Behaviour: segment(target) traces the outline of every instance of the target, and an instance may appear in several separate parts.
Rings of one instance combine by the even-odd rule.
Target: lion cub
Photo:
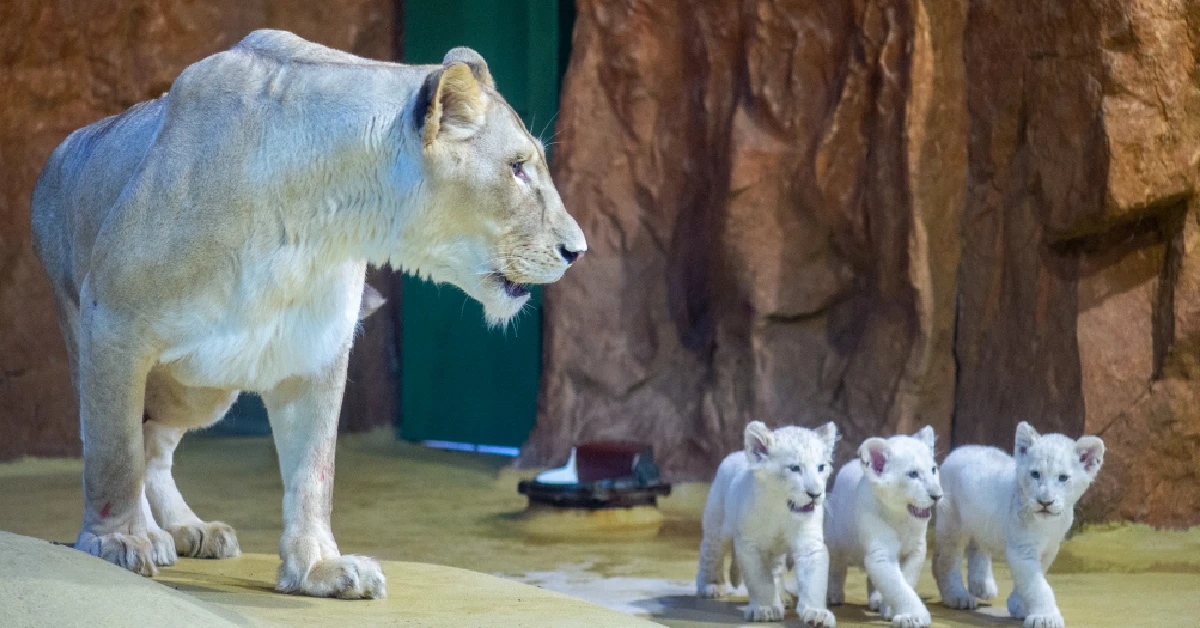
[[[1073,521],[1073,507],[1093,481],[1103,463],[1104,445],[1101,439],[1090,435],[1074,440],[1059,434],[1039,435],[1027,422],[1021,422],[1016,429],[1015,458],[996,448],[976,446],[959,447],[946,458],[943,470],[949,496],[938,508],[934,570],[943,603],[950,608],[975,609],[978,599],[992,599],[998,594],[991,567],[992,554],[1004,554],[1012,572],[1014,589],[1007,602],[1009,613],[1016,618],[1023,618],[1025,628],[1061,628],[1065,625],[1052,591],[1044,575],[1056,557],[1060,544]],[[964,587],[960,567],[965,549],[968,562],[968,587]]]
[[[927,425],[912,436],[900,435],[887,439],[869,438],[859,448],[859,459],[846,464],[840,469],[829,497],[825,534],[831,557],[828,588],[830,606],[844,602],[844,586],[849,564],[863,565],[868,577],[869,608],[879,611],[896,628],[928,627],[932,618],[914,588],[926,556],[926,531],[934,506],[943,494],[934,457],[935,433]]]
[[[744,434],[745,450],[730,454],[720,465],[709,494],[703,517],[703,531],[697,580],[697,596],[714,598],[727,592],[723,570],[725,556],[733,551],[729,575],[735,588],[743,575],[750,595],[744,618],[751,621],[778,621],[784,617],[782,576],[787,563],[794,563],[798,587],[797,612],[801,620],[812,626],[834,628],[835,618],[826,608],[826,586],[829,558],[823,539],[823,503],[838,431],[832,422],[814,430],[789,426],[772,431],[757,420],[746,427]]]

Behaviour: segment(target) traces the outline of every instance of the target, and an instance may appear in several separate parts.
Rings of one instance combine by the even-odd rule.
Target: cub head
[[[1018,489],[1023,507],[1036,516],[1049,518],[1072,512],[1075,504],[1094,480],[1102,465],[1105,448],[1101,438],[1087,435],[1076,441],[1060,434],[1041,435],[1025,421],[1017,426],[1014,451]]]
[[[815,429],[790,426],[771,431],[760,420],[748,424],[744,433],[745,452],[757,480],[775,489],[782,501],[780,505],[797,514],[807,514],[820,510],[826,491],[828,478],[831,472],[834,447],[838,438],[836,426],[831,422]]]
[[[447,54],[441,68],[430,73],[416,98],[414,116],[423,159],[423,191],[428,203],[421,225],[412,235],[425,250],[416,270],[436,281],[452,283],[481,303],[490,324],[502,324],[515,316],[529,299],[528,285],[555,282],[587,249],[583,231],[567,212],[552,181],[542,144],[536,140],[496,89],[485,61],[473,50],[458,47]]]
[[[871,438],[863,442],[858,452],[865,476],[869,478],[875,496],[884,507],[895,512],[906,512],[917,519],[926,520],[931,517],[935,504],[943,495],[935,459],[935,435],[932,427],[926,426],[911,436],[899,435],[887,439]]]

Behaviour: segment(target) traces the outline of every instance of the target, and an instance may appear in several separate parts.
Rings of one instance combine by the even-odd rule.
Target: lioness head
[[[831,422],[814,430],[800,427],[788,426],[771,431],[761,421],[752,421],[744,430],[745,452],[750,462],[750,467],[758,480],[780,490],[781,506],[797,514],[813,513],[820,508],[826,491],[828,478],[833,468],[832,459],[837,436],[836,426]]]
[[[566,211],[549,173],[543,148],[495,88],[485,61],[472,50],[457,47],[447,54],[441,67],[430,74],[418,94],[413,114],[422,146],[424,195],[429,204],[416,234],[426,251],[417,270],[432,279],[454,284],[482,304],[491,324],[505,323],[518,313],[529,297],[528,285],[555,282],[586,250],[585,234]]]
[[[883,506],[895,512],[905,512],[918,519],[926,520],[931,517],[933,507],[943,494],[934,457],[935,434],[931,426],[926,426],[911,436],[899,435],[887,439],[870,438],[863,442],[859,449],[859,458],[864,467],[864,473],[870,480],[875,496]]]
[[[1014,453],[1019,491],[1025,509],[1039,517],[1055,517],[1070,510],[1094,480],[1102,464],[1105,448],[1101,439],[1094,436],[1085,436],[1076,441],[1060,434],[1040,435],[1028,422],[1022,422],[1017,426]]]

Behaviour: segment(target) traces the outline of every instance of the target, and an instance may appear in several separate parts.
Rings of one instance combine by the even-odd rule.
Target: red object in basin
[[[648,451],[647,445],[629,441],[593,441],[577,445],[576,450],[576,465],[578,480],[581,484],[611,479],[626,478],[634,475],[634,466],[638,455]]]

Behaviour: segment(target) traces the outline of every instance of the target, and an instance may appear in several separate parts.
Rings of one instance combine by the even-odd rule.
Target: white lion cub
[[[1015,458],[996,448],[976,446],[959,447],[946,458],[943,470],[949,497],[938,508],[934,570],[943,603],[950,608],[975,609],[978,599],[992,599],[998,594],[991,567],[992,554],[1004,554],[1013,575],[1014,590],[1006,603],[1011,616],[1024,619],[1024,628],[1062,628],[1065,624],[1044,574],[1056,557],[1061,542],[1072,524],[1074,505],[1094,480],[1102,464],[1105,449],[1101,438],[1085,436],[1076,441],[1059,434],[1039,435],[1027,422],[1021,422],[1016,429]],[[968,587],[964,587],[960,567],[965,549],[968,562]]]
[[[703,531],[697,579],[697,594],[702,597],[717,597],[727,592],[723,570],[725,556],[733,551],[729,575],[735,588],[744,576],[750,597],[744,618],[753,621],[778,621],[784,617],[782,578],[786,563],[793,562],[798,584],[797,612],[801,620],[811,626],[834,628],[836,618],[826,609],[826,586],[829,558],[823,539],[823,503],[838,431],[832,422],[814,430],[797,427],[785,427],[772,431],[756,420],[747,426],[744,433],[745,450],[728,455],[720,466],[711,488],[703,517]]]
[[[934,458],[935,433],[928,425],[912,436],[900,435],[887,439],[869,438],[859,448],[859,459],[846,464],[840,469],[829,497],[825,533],[831,556],[829,576],[829,605],[844,603],[844,586],[849,564],[862,565],[868,577],[869,608],[880,612],[896,628],[930,627],[932,617],[914,589],[925,559],[927,526],[935,504],[943,495]]]

